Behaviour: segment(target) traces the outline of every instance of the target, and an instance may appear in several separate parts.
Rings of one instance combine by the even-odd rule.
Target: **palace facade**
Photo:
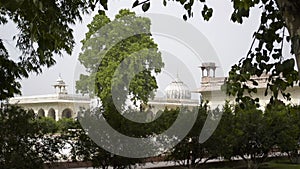
[[[236,98],[227,96],[225,92],[221,90],[221,86],[223,85],[226,78],[227,77],[215,77],[215,73],[217,66],[213,63],[203,63],[200,67],[202,71],[201,83],[201,87],[195,91],[198,93],[201,93],[203,101],[204,100],[210,101],[209,102],[209,104],[211,108],[215,108],[217,107],[222,108],[223,104],[224,105],[226,100],[232,103],[234,103]],[[251,77],[259,83],[256,87],[257,89],[257,93],[251,95],[255,98],[259,98],[259,103],[262,109],[267,105],[270,99],[270,96],[265,96],[265,91],[266,89],[269,76],[266,74],[261,75],[263,76],[257,77]],[[287,88],[289,89],[285,90],[291,94],[291,100],[289,101],[286,100],[281,97],[278,97],[282,100],[288,104],[299,104],[300,102],[300,88],[297,84],[292,88]]]
[[[56,89],[56,93],[52,94],[45,95],[25,96],[16,97],[9,99],[9,104],[13,104],[18,105],[26,109],[34,112],[37,116],[42,117],[49,117],[58,120],[62,118],[76,118],[80,111],[85,109],[89,109],[90,105],[90,98],[87,96],[76,95],[72,94],[68,94],[64,80],[59,76],[59,77],[54,85],[51,85]]]

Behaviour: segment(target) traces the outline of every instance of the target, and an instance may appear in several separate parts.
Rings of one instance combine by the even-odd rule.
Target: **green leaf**
[[[178,1],[183,5],[186,1],[187,0],[176,0]]]
[[[102,10],[98,10],[98,14],[101,15],[105,15],[105,11]]]
[[[100,0],[100,4],[102,5],[105,10],[108,10],[107,4],[107,0]]]
[[[133,8],[139,5],[139,0],[137,0],[133,3],[132,8]]]
[[[208,8],[207,5],[204,5],[202,12],[201,12],[204,19],[204,20],[209,21],[210,17],[211,18],[213,11],[213,9],[212,8]]]
[[[187,17],[184,13],[183,18],[186,22],[187,18]]]
[[[149,10],[148,9],[150,8],[150,2],[146,2],[148,3],[144,3],[142,6],[142,10],[145,12]]]
[[[163,5],[166,6],[167,5],[167,1],[165,0],[163,0]]]

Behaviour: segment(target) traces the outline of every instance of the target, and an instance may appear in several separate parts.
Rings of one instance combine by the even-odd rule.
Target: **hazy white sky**
[[[258,28],[260,9],[253,9],[249,18],[245,20],[243,25],[232,23],[230,20],[230,15],[232,11],[231,2],[224,0],[212,0],[207,4],[214,8],[213,16],[209,22],[203,21],[201,14],[201,6],[194,6],[194,17],[187,21],[198,29],[207,39],[218,57],[219,61],[214,60],[207,56],[203,56],[199,61],[187,58],[192,54],[188,51],[175,52],[181,46],[171,40],[161,36],[154,36],[154,39],[163,52],[163,56],[166,66],[166,70],[158,77],[159,85],[162,90],[173,78],[166,79],[167,76],[174,77],[177,72],[184,82],[188,83],[189,87],[192,89],[200,87],[200,82],[201,72],[197,67],[203,62],[214,61],[219,62],[220,71],[217,72],[219,76],[224,76],[230,69],[233,64],[237,63],[240,58],[246,54],[249,49],[252,39],[253,32]],[[23,95],[47,94],[55,92],[52,86],[60,74],[69,86],[68,91],[74,93],[74,85],[75,81],[78,77],[78,73],[74,73],[79,63],[77,60],[81,46],[80,41],[84,38],[87,31],[86,25],[92,20],[93,15],[85,16],[83,22],[74,25],[74,33],[76,41],[76,45],[71,56],[66,54],[62,57],[56,56],[57,64],[49,69],[45,69],[41,75],[32,74],[30,78],[22,80],[22,89]],[[167,14],[181,19],[184,12],[182,7],[170,1],[167,7],[162,6],[162,0],[156,0],[151,2],[151,7],[147,13],[152,13]],[[14,46],[15,43],[11,40],[12,35],[17,34],[13,24],[0,27],[0,36],[5,38],[5,44],[9,47],[9,52],[13,55],[17,55],[18,53]],[[134,0],[110,0],[108,6],[109,9],[108,14],[112,18],[121,8],[127,8],[131,9],[132,4]],[[187,77],[181,74],[182,70],[189,70],[193,76],[194,82],[189,82]],[[174,55],[174,53],[182,55],[179,59],[168,59],[169,56]],[[132,10],[139,14],[144,14],[139,6]],[[174,51],[167,47],[173,45]],[[176,29],[176,27],[170,27],[169,29]],[[201,50],[201,43],[199,47]]]

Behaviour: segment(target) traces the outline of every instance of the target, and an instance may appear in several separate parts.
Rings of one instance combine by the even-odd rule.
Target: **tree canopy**
[[[21,168],[25,169],[28,168],[35,168],[40,169],[44,168],[44,163],[49,163],[54,162],[60,160],[60,151],[62,148],[62,140],[58,139],[54,134],[56,132],[55,125],[55,121],[38,119],[33,112],[25,110],[19,107],[15,106],[0,106],[0,145],[1,149],[0,156],[0,168]]]
[[[104,106],[111,105],[112,101],[121,108],[125,103],[126,99],[131,95],[132,96],[131,100],[135,103],[138,101],[147,102],[152,92],[158,87],[153,73],[159,73],[164,65],[162,61],[161,54],[151,36],[150,29],[150,19],[143,17],[139,17],[128,10],[120,10],[119,14],[117,14],[115,20],[111,21],[102,11],[94,17],[92,22],[88,26],[89,30],[86,34],[86,38],[81,42],[83,43],[82,52],[79,57],[79,61],[83,64],[89,75],[81,75],[79,80],[76,83],[77,92],[94,94],[100,98]]]

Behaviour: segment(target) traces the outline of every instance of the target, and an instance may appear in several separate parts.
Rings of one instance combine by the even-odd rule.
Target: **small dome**
[[[67,86],[63,79],[62,79],[60,75],[59,75],[58,79],[57,79],[55,84],[53,85],[52,85],[55,89],[57,93],[62,94],[67,94],[66,86]],[[58,88],[58,92],[57,90]]]
[[[165,90],[167,100],[168,99],[191,99],[191,93],[187,85],[185,84],[177,77],[174,81],[167,86]]]
[[[56,81],[57,86],[58,85],[65,84],[65,82],[64,81],[61,77],[60,75]]]

